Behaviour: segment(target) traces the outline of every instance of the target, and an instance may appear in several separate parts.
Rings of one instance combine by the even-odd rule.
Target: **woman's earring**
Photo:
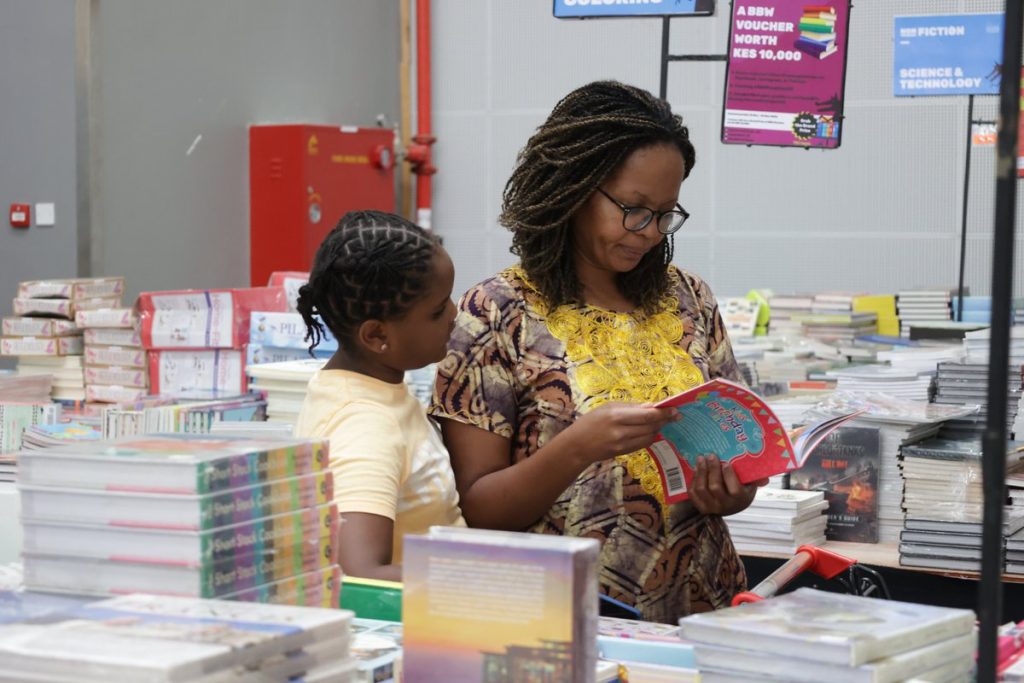
[[[381,351],[382,352],[387,351],[388,347],[388,345],[387,343],[383,343],[380,349]]]

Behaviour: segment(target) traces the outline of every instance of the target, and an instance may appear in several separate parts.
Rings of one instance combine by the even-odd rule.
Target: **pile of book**
[[[987,359],[980,361],[975,351],[966,361],[940,363],[938,367],[935,402],[948,405],[977,405],[980,409],[973,414],[950,422],[943,427],[943,434],[955,438],[974,438],[983,432],[987,418],[988,388],[989,369]],[[1021,400],[1024,396],[1021,365],[1010,366],[1007,378],[1007,394],[1006,413],[1007,427],[1012,431],[1019,409]]]
[[[297,421],[305,396],[308,383],[316,373],[327,362],[322,359],[308,359],[251,366],[246,370],[252,379],[251,390],[266,395],[268,420],[288,422],[294,425]]]
[[[84,401],[86,397],[83,364],[84,351],[82,330],[76,323],[76,316],[81,312],[93,311],[119,305],[124,291],[124,278],[104,278],[28,281],[19,283],[17,296],[13,301],[14,316],[2,320],[2,337],[0,341],[0,355],[18,357],[18,374],[31,375],[47,374],[53,376],[52,399],[70,402]]]
[[[83,332],[85,344],[85,372],[86,396],[89,401],[104,403],[136,402],[148,394],[149,381],[147,355],[142,346],[138,317],[133,309],[118,306],[94,311],[79,311],[76,315],[76,323]]]
[[[218,421],[247,422],[261,421],[265,418],[266,403],[259,395],[249,393],[209,400],[193,400],[156,397],[147,397],[134,403],[105,407],[101,417],[103,436],[107,439],[146,434],[172,433],[204,434],[211,431],[213,423]]]
[[[974,664],[976,638],[973,632],[976,618],[972,611],[830,593],[802,587],[794,592],[758,602],[683,618],[679,621],[683,637],[692,642],[702,683],[718,683],[755,680],[818,683],[893,683],[919,678],[929,681],[965,681]]]
[[[0,401],[0,453],[12,453],[22,448],[25,429],[36,425],[55,424],[61,419],[61,409],[59,405],[48,401],[20,402]]]
[[[102,437],[102,431],[94,425],[72,421],[65,422],[63,421],[55,424],[40,424],[28,427],[23,432],[21,449],[26,450],[37,450],[50,448],[71,443],[77,443],[85,441],[99,441]]]
[[[939,439],[929,440],[903,448],[903,471],[905,482],[904,502],[906,520],[899,547],[901,565],[952,570],[979,571],[981,563],[981,526],[984,499],[981,465],[982,447],[980,441]],[[1004,511],[1004,540],[1024,528],[1024,511],[1008,505]],[[1021,443],[1009,442],[1007,450],[1007,467],[1012,468],[1022,462]]]
[[[403,563],[402,619],[404,626],[404,672],[406,681],[457,681],[461,683],[540,680],[582,682],[594,680],[598,610],[597,564],[600,546],[592,539],[433,526],[428,534],[406,536]]]
[[[795,43],[795,47],[810,56],[822,60],[837,51],[835,27],[837,16],[834,6],[828,5],[805,5],[798,26],[800,30],[800,36]]]
[[[800,316],[811,314],[814,297],[809,294],[794,294],[792,295],[774,295],[768,298],[770,313],[768,328],[769,333],[773,336],[793,338],[801,336],[802,326],[799,320]]]
[[[841,313],[814,313],[797,317],[801,324],[803,336],[813,339],[828,341],[836,341],[849,343],[858,337],[877,334],[877,317],[875,313],[869,312],[850,312]]]
[[[907,337],[915,323],[930,323],[951,321],[951,292],[947,290],[904,290],[897,293],[897,310],[900,322],[900,335]]]
[[[334,538],[339,520],[333,501],[333,479],[328,467],[327,443],[291,439],[253,440],[214,436],[158,435],[69,445],[19,454],[18,477],[22,510],[24,583],[31,590],[89,595],[108,595],[141,592],[321,606],[337,606],[340,579]]]
[[[622,681],[635,681],[639,683],[698,683],[699,674],[695,667],[692,648],[681,639],[678,625],[605,617],[599,617],[597,645],[599,657],[597,682],[618,683]]]
[[[887,366],[873,364],[830,370],[826,374],[837,381],[837,390],[853,392],[881,392],[892,396],[919,401],[929,401],[934,370],[930,373],[911,369],[903,369]]]
[[[828,504],[822,491],[781,490],[774,488],[765,487],[758,489],[751,505],[741,512],[723,518],[728,526],[735,548],[741,553],[757,552],[768,553],[794,553],[799,546],[806,544],[819,545],[825,542]]]
[[[34,609],[34,596],[53,603],[53,597],[19,594],[16,611],[5,614],[0,627],[0,656],[5,680],[36,681],[43,683],[134,681],[170,682],[187,680],[201,683],[317,681],[322,683],[351,680],[357,664],[350,654],[352,613],[346,610],[302,608],[140,594],[49,609]]]
[[[148,352],[151,392],[157,395],[194,398],[202,394],[210,398],[239,395],[245,392],[247,383],[244,368],[244,348],[249,339],[250,318],[253,311],[285,312],[288,307],[284,289],[280,287],[148,292],[140,294],[138,304],[140,314],[142,344]]]

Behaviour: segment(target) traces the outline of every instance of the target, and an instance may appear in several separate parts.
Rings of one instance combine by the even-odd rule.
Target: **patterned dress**
[[[462,298],[448,354],[440,365],[430,413],[436,417],[461,421],[510,439],[514,463],[528,457],[583,414],[607,402],[653,403],[714,377],[743,382],[712,293],[700,278],[670,266],[670,289],[653,314],[613,312],[593,306],[565,305],[551,310],[517,265],[472,288]],[[533,532],[596,538],[602,542],[600,588],[603,593],[637,608],[645,619],[672,623],[686,614],[722,608],[747,584],[744,570],[721,517],[701,515],[687,502],[666,506],[659,477],[644,450],[589,465],[532,528]]]

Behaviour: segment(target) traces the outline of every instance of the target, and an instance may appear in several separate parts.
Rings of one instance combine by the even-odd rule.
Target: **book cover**
[[[686,617],[680,620],[683,638],[700,643],[732,647],[740,641],[746,650],[855,667],[886,657],[906,652],[944,640],[971,633],[976,619],[974,611],[824,592],[809,588],[801,589],[763,601]]]
[[[823,491],[828,502],[828,525],[825,536],[830,540],[867,543],[878,542],[878,495],[880,464],[880,451],[879,432],[877,428],[844,426],[829,434],[806,460],[803,467],[790,474],[790,489]]]
[[[859,413],[852,412],[807,426],[791,437],[771,408],[759,396],[742,386],[725,380],[716,379],[660,402],[658,406],[675,408],[682,417],[664,428],[654,443],[647,449],[659,471],[667,503],[673,503],[688,499],[699,456],[715,454],[723,463],[729,463],[741,481],[746,483],[795,470],[802,466],[806,458],[827,434]]]
[[[462,682],[467,683],[501,680],[545,680],[581,683],[593,680],[596,663],[596,633],[598,605],[596,572],[599,544],[590,539],[434,527],[428,536],[406,536],[403,569],[404,674],[406,683]]]

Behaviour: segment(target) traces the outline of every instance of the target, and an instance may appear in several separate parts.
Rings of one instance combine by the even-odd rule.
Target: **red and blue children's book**
[[[839,415],[790,433],[761,397],[741,385],[721,379],[715,379],[662,401],[657,406],[676,408],[681,418],[666,426],[647,450],[658,467],[667,504],[688,500],[699,456],[714,455],[734,469],[741,483],[748,483],[797,469],[802,466],[808,456],[826,436],[839,426],[861,413],[857,412]]]

